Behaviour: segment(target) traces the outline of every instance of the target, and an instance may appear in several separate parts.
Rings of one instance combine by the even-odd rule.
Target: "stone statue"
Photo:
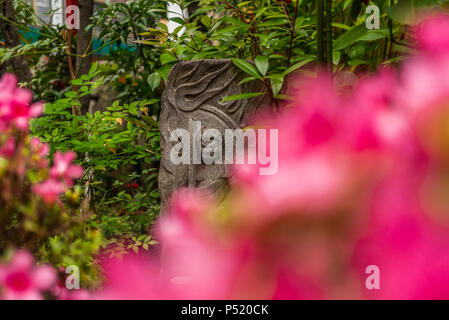
[[[248,99],[222,102],[223,98],[232,95],[253,92],[266,92],[266,88],[262,81],[257,80],[238,85],[240,81],[249,76],[233,64],[232,60],[222,59],[208,59],[203,60],[179,62],[172,69],[168,77],[166,88],[162,97],[162,107],[159,124],[161,135],[161,162],[159,174],[159,187],[161,198],[161,212],[163,212],[173,191],[181,187],[199,187],[220,194],[226,190],[229,171],[225,164],[174,164],[170,159],[170,151],[177,141],[170,141],[171,132],[179,127],[192,132],[192,121],[201,121],[203,131],[209,128],[218,130],[223,134],[225,129],[245,128],[260,108],[269,105],[269,99],[267,94],[258,96]]]

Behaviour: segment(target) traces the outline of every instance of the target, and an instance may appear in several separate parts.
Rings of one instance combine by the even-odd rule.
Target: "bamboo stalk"
[[[325,36],[324,15],[324,0],[316,0],[316,22],[317,34],[316,38],[317,42],[317,59],[320,63],[324,64],[325,62],[325,39],[324,34]]]
[[[333,57],[332,36],[332,0],[325,0],[325,27],[326,49],[326,58],[327,70],[329,74],[333,74]]]

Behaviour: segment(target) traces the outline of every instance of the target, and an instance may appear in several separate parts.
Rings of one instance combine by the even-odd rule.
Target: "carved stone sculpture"
[[[192,121],[201,121],[202,130],[211,129],[217,129],[223,134],[225,129],[235,129],[245,127],[261,107],[268,105],[268,95],[262,95],[247,99],[222,102],[223,98],[232,95],[253,92],[267,92],[262,81],[253,81],[238,85],[241,80],[248,76],[234,65],[231,60],[219,59],[203,60],[180,62],[173,67],[168,77],[167,85],[162,97],[162,107],[159,124],[161,135],[161,150],[162,154],[159,175],[159,187],[162,203],[161,212],[163,212],[170,196],[176,189],[183,187],[199,187],[216,193],[220,193],[226,190],[229,171],[225,164],[174,164],[170,159],[170,151],[177,141],[170,141],[171,132],[179,127],[192,132]]]

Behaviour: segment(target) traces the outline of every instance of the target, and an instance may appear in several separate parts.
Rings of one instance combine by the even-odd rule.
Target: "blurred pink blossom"
[[[133,299],[139,300],[160,299],[170,299],[167,290],[167,284],[160,280],[159,271],[154,264],[144,258],[136,256],[128,256],[121,260],[115,259],[108,261],[104,267],[107,280],[102,291],[93,296],[94,299],[122,300]]]
[[[45,203],[50,204],[55,202],[61,194],[62,194],[66,191],[67,187],[66,185],[58,180],[53,178],[49,178],[43,182],[32,186],[33,192],[34,192],[42,197]]]
[[[3,291],[1,298],[9,300],[35,300],[42,299],[41,291],[49,290],[56,282],[56,272],[50,266],[42,265],[44,266],[33,267],[33,259],[30,253],[23,251],[17,251],[8,265],[0,265],[0,287],[2,287]]]
[[[321,75],[318,79],[298,80],[305,85],[303,91],[290,109],[284,111],[280,118],[270,127],[277,129],[279,133],[278,147],[279,165],[278,171],[272,175],[262,176],[255,168],[259,165],[235,165],[233,181],[235,186],[240,187],[249,201],[245,201],[240,214],[243,218],[252,217],[252,221],[256,224],[287,214],[314,216],[336,212],[336,208],[346,205],[351,197],[355,196],[360,190],[359,185],[373,173],[382,169],[381,162],[377,161],[377,153],[366,156],[360,153],[359,149],[372,147],[380,143],[379,130],[374,123],[377,119],[373,116],[383,110],[368,112],[360,112],[358,108],[345,101],[335,93],[331,81]],[[365,125],[358,126],[359,121]]]
[[[16,87],[17,81],[14,75],[10,74],[5,74],[0,81],[0,130],[5,131],[12,125],[18,129],[23,131],[28,130],[29,125],[29,121],[31,118],[39,116],[43,110],[43,105],[40,103],[30,104],[32,97],[31,92],[21,88]]]
[[[449,295],[449,237],[447,228],[436,223],[421,210],[420,199],[418,189],[420,185],[419,180],[412,176],[404,176],[395,174],[384,182],[375,197],[368,228],[365,235],[360,239],[354,250],[354,259],[355,269],[362,274],[367,266],[373,264],[379,266],[380,272],[381,286],[380,290],[364,290],[365,298],[384,299],[447,299]],[[360,276],[362,280],[368,276],[364,274]]]
[[[432,55],[437,55],[441,54],[448,55],[449,53],[449,14],[440,13],[432,16],[428,17],[416,26],[414,31],[417,42],[420,50]]]
[[[69,186],[73,185],[73,180],[81,177],[83,173],[83,170],[81,166],[70,164],[75,158],[75,154],[72,150],[65,153],[58,151],[54,155],[53,160],[54,158],[54,164],[51,169],[50,172],[51,177],[56,179],[59,178],[63,181]]]

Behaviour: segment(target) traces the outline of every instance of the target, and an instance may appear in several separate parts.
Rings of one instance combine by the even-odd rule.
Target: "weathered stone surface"
[[[169,198],[173,191],[181,187],[197,187],[220,193],[226,190],[229,171],[224,164],[184,164],[174,165],[170,159],[170,150],[177,142],[169,141],[172,130],[182,127],[192,133],[192,121],[202,121],[202,131],[211,128],[219,130],[224,137],[224,129],[244,128],[261,107],[268,105],[268,95],[258,96],[250,99],[222,102],[223,98],[236,94],[252,92],[265,92],[266,88],[261,81],[252,81],[238,86],[241,80],[248,76],[234,65],[231,60],[219,59],[211,59],[181,62],[175,65],[169,75],[166,87],[162,97],[162,107],[159,125],[161,134],[161,149],[162,155],[159,176],[159,187],[162,203],[161,212],[166,206]]]

